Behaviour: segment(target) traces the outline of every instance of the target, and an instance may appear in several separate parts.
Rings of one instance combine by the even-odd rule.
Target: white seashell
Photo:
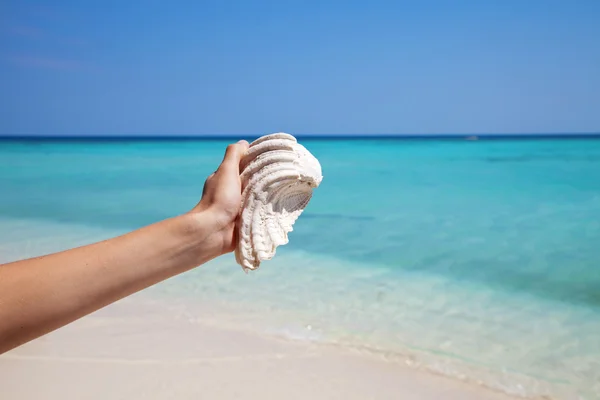
[[[277,133],[263,136],[252,142],[241,162],[242,200],[238,225],[238,241],[235,252],[236,260],[246,271],[258,268],[262,261],[271,259],[275,254],[277,246],[288,244],[288,233],[293,230],[293,225],[312,197],[312,192],[320,183],[322,179],[321,167],[317,159],[291,135],[284,133]]]

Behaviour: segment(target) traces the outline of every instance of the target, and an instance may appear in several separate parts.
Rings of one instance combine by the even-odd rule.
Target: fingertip
[[[245,140],[241,140],[237,142],[237,144],[242,146],[245,151],[249,146],[249,143]]]
[[[231,167],[238,167],[241,159],[247,151],[249,145],[245,140],[241,140],[236,143],[228,144],[223,161],[220,167],[231,165]]]

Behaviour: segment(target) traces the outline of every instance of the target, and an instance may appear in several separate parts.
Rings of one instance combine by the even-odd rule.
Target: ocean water
[[[306,140],[302,142],[322,163],[324,180],[290,235],[290,244],[279,248],[276,257],[246,276],[229,255],[150,289],[149,295],[183,305],[194,319],[220,318],[206,309],[239,311],[228,321],[253,329],[297,339],[346,346],[521,396],[566,399],[600,399],[600,140],[569,140],[427,141],[380,139],[376,140]],[[40,142],[0,142],[0,262],[100,240],[186,211],[198,202],[204,180],[219,164],[227,141]]]

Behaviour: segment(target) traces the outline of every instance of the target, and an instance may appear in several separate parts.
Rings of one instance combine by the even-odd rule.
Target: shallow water
[[[303,142],[322,162],[324,180],[290,236],[290,244],[278,249],[277,257],[250,275],[243,274],[231,257],[224,257],[205,267],[163,283],[148,293],[198,304],[214,303],[246,311],[248,326],[296,338],[348,344],[389,356],[396,356],[412,364],[522,395],[551,395],[557,398],[596,398],[600,396],[600,245],[600,140],[478,141],[403,141],[399,140],[309,141]],[[219,164],[226,141],[160,142],[69,143],[57,142],[0,143],[0,248],[5,260],[96,240],[185,211],[197,202],[205,177]]]

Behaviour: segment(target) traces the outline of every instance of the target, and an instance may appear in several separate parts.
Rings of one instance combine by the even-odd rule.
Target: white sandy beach
[[[193,398],[236,399],[434,399],[506,399],[510,397],[480,387],[409,368],[403,365],[345,349],[259,336],[253,333],[194,322],[140,303],[134,298],[124,300],[84,318],[66,327],[0,356],[0,398],[8,400],[51,399],[189,399]]]

